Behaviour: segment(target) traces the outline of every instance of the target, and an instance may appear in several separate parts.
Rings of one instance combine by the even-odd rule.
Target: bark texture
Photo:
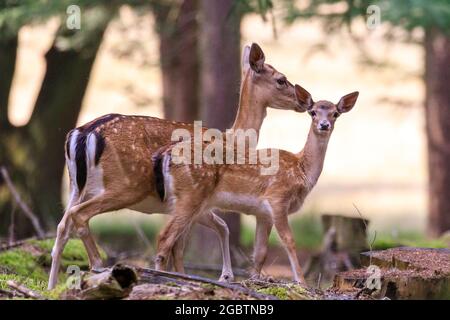
[[[450,92],[449,88],[450,78],[450,37],[436,30],[427,30],[425,38],[425,73],[426,95],[425,107],[428,153],[429,195],[429,230],[432,235],[437,236],[450,229],[450,117]]]

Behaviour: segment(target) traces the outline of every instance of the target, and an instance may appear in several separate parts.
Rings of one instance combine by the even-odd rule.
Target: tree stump
[[[364,291],[376,297],[387,297],[391,299],[450,299],[450,249],[444,249],[400,247],[386,250],[367,252],[361,254],[361,261],[366,268],[339,273],[335,277],[333,287],[337,290],[342,292],[355,290]],[[379,285],[377,289],[373,281],[378,281],[379,278]]]
[[[312,256],[305,268],[305,276],[311,281],[315,281],[328,283],[332,281],[334,276],[337,272],[350,270],[360,266],[360,261],[359,254],[368,249],[367,236],[367,226],[369,221],[361,218],[357,218],[326,214],[322,216],[322,222],[325,233],[321,251],[317,254]]]

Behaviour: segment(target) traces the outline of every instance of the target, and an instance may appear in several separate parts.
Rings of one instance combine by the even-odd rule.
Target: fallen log
[[[28,298],[43,300],[45,299],[42,295],[35,291],[30,289],[23,285],[12,280],[9,280],[5,283],[12,289],[13,289],[18,292],[24,296]]]
[[[277,297],[271,295],[258,293],[243,286],[236,284],[231,284],[210,279],[195,275],[191,275],[183,274],[175,272],[159,271],[153,269],[143,268],[137,268],[141,278],[147,281],[160,283],[162,283],[158,281],[168,281],[169,278],[171,282],[175,279],[179,279],[186,280],[192,282],[198,282],[212,285],[236,291],[256,299],[263,300],[277,300]]]
[[[81,286],[81,292],[75,297],[88,300],[97,299],[120,299],[126,297],[131,291],[133,287],[137,282],[138,278],[135,270],[131,267],[124,265],[118,264],[100,273],[86,273],[82,275]],[[76,296],[69,293],[69,297],[73,298]]]

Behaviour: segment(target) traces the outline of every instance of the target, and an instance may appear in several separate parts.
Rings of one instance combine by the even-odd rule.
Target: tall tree
[[[446,0],[410,0],[396,1],[380,0],[376,1],[366,0],[317,0],[309,2],[303,9],[298,9],[294,1],[283,1],[288,10],[287,20],[292,22],[296,19],[316,17],[322,20],[328,31],[340,30],[343,25],[350,27],[353,20],[367,17],[369,6],[376,5],[379,9],[381,23],[386,23],[393,27],[399,27],[409,33],[416,29],[422,29],[424,34],[420,41],[425,51],[424,72],[423,78],[426,90],[425,105],[426,130],[428,146],[429,205],[429,230],[432,235],[438,235],[450,229],[450,124],[445,120],[450,118],[450,93],[448,86],[450,75],[450,2]],[[342,11],[326,13],[323,6],[329,4],[342,4]],[[389,37],[395,37],[396,33],[391,33]]]
[[[40,219],[47,227],[54,226],[61,213],[61,184],[64,167],[64,142],[66,133],[75,126],[88,82],[89,76],[105,30],[115,11],[113,6],[88,8],[83,13],[82,30],[68,30],[65,25],[65,20],[61,25],[50,48],[45,56],[46,62],[46,71],[30,121],[24,127],[15,127],[11,125],[6,116],[8,111],[7,98],[9,94],[6,81],[1,85],[2,111],[2,121],[0,147],[0,163],[8,167],[14,182],[22,195],[31,206]],[[14,205],[4,183],[0,189],[0,212],[3,217],[7,216]],[[13,74],[10,70],[14,65],[15,60],[14,49],[14,41],[11,41],[10,51],[4,55],[9,59],[1,64],[2,70],[9,71],[8,75]],[[19,236],[28,236],[32,229],[26,224],[20,224]]]
[[[198,38],[197,8],[198,4],[198,0],[185,0],[181,1],[154,1],[151,3],[153,12],[156,18],[156,27],[159,37],[160,61],[163,86],[163,105],[165,118],[177,121],[187,122],[191,122],[198,119],[199,111],[198,93],[199,89]]]
[[[240,67],[240,25],[242,13],[234,0],[212,1],[202,0],[200,9],[201,15],[201,70],[200,74],[201,90],[200,94],[201,116],[204,126],[224,130],[230,128],[235,118],[239,101]],[[240,216],[236,213],[228,213],[221,216],[227,223],[230,230],[230,243],[232,247],[238,246],[240,239]],[[204,248],[206,244],[215,241],[203,229],[196,233],[197,238],[201,239],[200,244]]]
[[[426,87],[425,110],[428,152],[429,194],[429,228],[431,233],[436,236],[450,229],[450,120],[450,37],[439,30],[434,28],[426,30],[424,43],[425,51],[425,81]]]

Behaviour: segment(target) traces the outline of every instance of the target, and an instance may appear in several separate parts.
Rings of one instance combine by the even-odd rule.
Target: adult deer
[[[75,229],[85,246],[88,254],[91,268],[101,268],[102,262],[97,247],[88,225],[89,220],[96,215],[110,211],[127,208],[149,214],[167,212],[167,205],[160,200],[156,189],[152,158],[152,154],[161,147],[171,142],[173,130],[182,128],[192,132],[193,124],[179,123],[151,117],[110,114],[94,120],[69,132],[66,143],[66,162],[69,170],[71,193],[68,205],[63,217],[57,228],[57,236],[52,252],[52,263],[48,287],[53,288],[56,284],[62,251],[69,238],[71,229]],[[266,108],[270,107],[301,112],[306,111],[296,101],[294,87],[283,74],[265,62],[265,55],[257,44],[244,48],[242,63],[243,80],[241,84],[239,108],[233,129],[254,129],[258,134],[266,113]],[[210,228],[218,234],[222,249],[223,265],[221,280],[233,280],[229,251],[228,229],[224,221],[212,212],[200,216],[197,222]],[[183,245],[178,245],[173,253],[175,270],[183,273],[182,252]]]
[[[204,213],[216,209],[227,211],[235,211],[256,216],[257,224],[254,262],[256,271],[260,272],[266,256],[269,235],[273,224],[288,254],[295,281],[305,284],[301,268],[297,258],[294,238],[288,223],[288,215],[300,209],[306,197],[317,182],[322,170],[328,143],[338,116],[351,110],[356,102],[359,92],[344,95],[337,104],[322,100],[314,103],[310,93],[296,84],[296,95],[300,105],[311,115],[312,121],[307,140],[303,150],[296,154],[276,149],[258,150],[258,154],[279,152],[279,168],[270,174],[261,174],[264,165],[258,162],[251,164],[249,160],[242,164],[202,164],[202,166],[182,163],[183,157],[174,161],[174,149],[178,144],[168,146],[155,156],[163,165],[155,168],[155,174],[164,176],[165,190],[165,198],[171,205],[172,217],[159,236],[156,263],[156,269],[166,269],[167,256],[176,240],[187,230],[193,220]],[[249,159],[249,152],[244,156]]]

